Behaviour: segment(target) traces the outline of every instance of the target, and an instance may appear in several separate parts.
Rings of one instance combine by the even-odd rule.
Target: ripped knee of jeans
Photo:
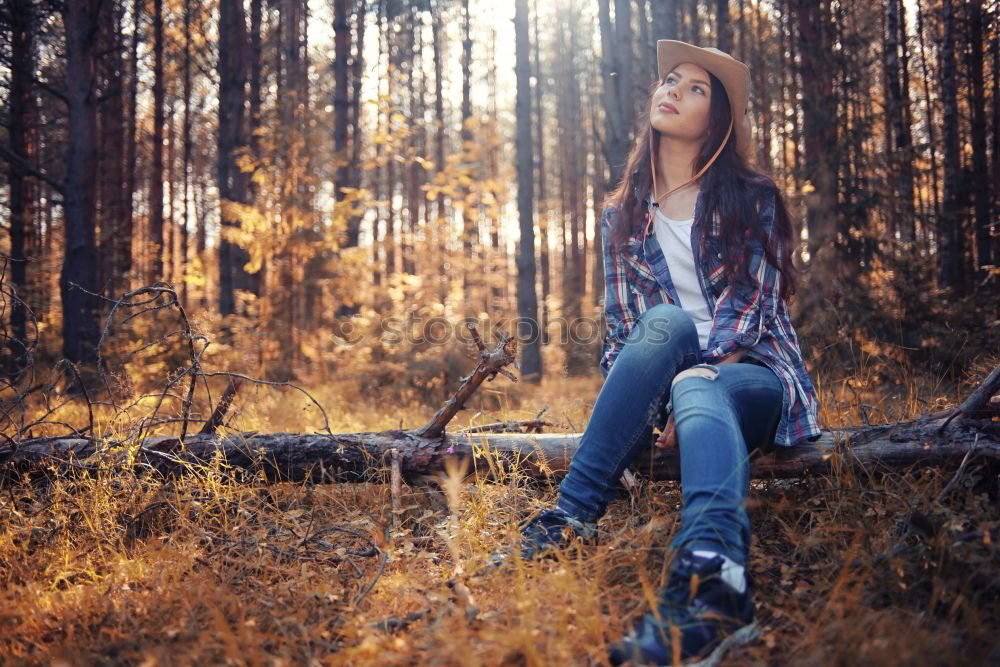
[[[671,383],[671,389],[682,379],[690,377],[701,377],[711,380],[715,380],[719,374],[719,370],[717,366],[711,364],[701,363],[690,367],[676,374]]]

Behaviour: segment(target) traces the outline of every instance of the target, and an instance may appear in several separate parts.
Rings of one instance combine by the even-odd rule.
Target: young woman
[[[749,453],[758,447],[791,446],[819,438],[817,394],[803,362],[786,301],[794,292],[791,223],[774,180],[746,166],[751,147],[748,109],[749,69],[722,51],[671,40],[657,42],[659,80],[650,99],[648,118],[630,155],[619,187],[609,195],[602,217],[607,335],[600,366],[606,378],[554,506],[528,522],[521,530],[521,556],[533,559],[578,538],[589,542],[626,466],[651,439],[655,420],[661,430],[656,446],[679,446],[683,503],[680,528],[670,544],[673,554],[668,583],[656,614],[650,613],[611,650],[611,662],[672,663],[677,659],[716,660],[728,646],[755,637],[753,594],[745,568],[750,544],[750,525],[744,505],[749,489]]]

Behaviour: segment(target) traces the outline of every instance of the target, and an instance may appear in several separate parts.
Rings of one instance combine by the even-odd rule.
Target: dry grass
[[[464,479],[457,470],[404,488],[401,513],[393,529],[387,484],[346,485],[235,484],[215,465],[173,482],[106,471],[90,477],[34,477],[0,486],[0,656],[8,663],[249,664],[604,664],[607,647],[642,613],[664,581],[667,546],[678,525],[680,494],[676,483],[647,483],[616,501],[601,524],[602,544],[556,561],[519,565],[506,572],[471,577],[495,547],[511,538],[517,521],[554,500],[554,488],[509,471],[494,483]],[[973,462],[946,497],[937,497],[956,471],[931,469],[887,475],[842,474],[783,482],[754,482],[748,507],[754,532],[749,568],[755,577],[763,640],[731,653],[726,664],[997,664],[1000,609],[1000,514],[997,509],[997,472]],[[816,373],[827,426],[856,423],[862,403],[873,423],[925,411],[941,399],[951,403],[963,387],[944,395],[939,383],[904,372],[889,383],[866,363],[863,353],[850,377]],[[460,425],[533,417],[543,404],[551,406],[546,416],[581,431],[600,380],[549,378],[541,387],[489,388],[502,410],[491,414],[462,413]],[[337,432],[419,425],[430,415],[426,408],[392,408],[353,396],[350,387],[328,386],[320,394]],[[243,430],[310,430],[318,418],[294,395],[247,390],[234,426]],[[86,420],[77,406],[63,417]]]

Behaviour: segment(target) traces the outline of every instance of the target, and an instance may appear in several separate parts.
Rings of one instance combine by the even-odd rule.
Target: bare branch
[[[40,170],[31,165],[18,155],[5,146],[0,144],[0,156],[23,171],[40,179],[65,197],[65,188],[64,184],[58,182]]]

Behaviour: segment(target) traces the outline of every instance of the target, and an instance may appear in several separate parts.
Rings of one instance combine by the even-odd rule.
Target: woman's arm
[[[737,351],[752,348],[769,328],[777,313],[781,300],[781,274],[777,266],[766,260],[763,243],[751,236],[749,272],[753,282],[737,290],[732,283],[725,288],[717,301],[716,326],[721,332],[722,342],[706,354],[710,363],[719,363]],[[777,259],[781,259],[782,253],[781,240],[774,236],[775,194],[773,190],[766,195],[758,209],[760,220]]]
[[[602,213],[601,225],[603,260],[605,283],[604,310],[607,327],[605,343],[600,363],[603,375],[607,377],[635,321],[635,315],[630,301],[628,284],[620,254],[611,252],[610,243],[611,227],[618,210],[612,207],[606,207]]]

